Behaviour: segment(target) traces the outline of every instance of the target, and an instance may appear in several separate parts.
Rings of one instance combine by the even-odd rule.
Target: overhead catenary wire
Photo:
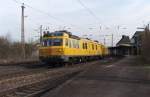
[[[39,9],[33,7],[27,4],[25,4],[25,5],[33,10],[34,10],[40,13],[44,14],[57,21],[64,24],[64,21],[59,19],[60,18],[57,18],[53,16],[49,13],[43,11]]]
[[[71,26],[81,29],[83,28],[81,28],[76,25],[68,23],[66,23],[67,22],[63,20],[54,16],[47,12],[41,10],[33,7],[27,4],[25,4],[25,5],[33,10],[34,10],[42,14],[44,14],[53,19],[54,20],[55,20],[64,25],[65,24],[65,25],[68,24]]]
[[[67,24],[73,27],[77,28],[81,30],[82,28],[76,25],[68,23],[65,23],[67,22],[59,18],[54,16],[48,12],[46,12],[37,8],[33,7],[28,4],[24,3],[25,6],[35,11],[47,16],[56,21],[64,25],[65,24],[66,25]],[[13,0],[14,2],[18,4],[22,4],[22,2],[21,1]]]
[[[101,23],[100,28],[99,27],[100,31],[102,28],[101,24],[102,25],[101,20],[90,8],[85,5],[85,3],[80,0],[77,0],[78,3],[86,10],[87,10],[87,11],[96,21],[97,23],[97,20],[100,25]],[[106,30],[107,29],[109,28],[105,25],[103,23],[103,26],[106,26]],[[117,26],[118,31],[119,30],[119,26]],[[122,29],[126,29],[128,28],[124,28]]]
[[[80,0],[77,0],[80,5],[85,9],[86,9],[89,14],[93,17],[94,17],[94,19],[100,23],[100,20],[98,16],[89,8]]]
[[[16,3],[20,3],[16,0],[12,0]]]
[[[44,14],[57,21],[62,23],[63,21],[53,16],[49,13],[43,11],[39,9],[33,7],[25,3],[24,4],[25,6],[33,10],[42,14]],[[22,4],[22,2],[15,0],[13,0],[15,3]]]
[[[98,24],[99,26],[99,30],[102,30],[102,25],[105,26],[107,26],[102,23],[100,18],[88,7],[84,4],[85,3],[80,0],[77,0],[78,3],[91,15],[95,20]]]

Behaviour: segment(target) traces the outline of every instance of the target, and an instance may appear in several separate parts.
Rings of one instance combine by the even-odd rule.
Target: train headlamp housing
[[[62,52],[64,50],[60,48],[60,49],[57,50],[60,52]]]

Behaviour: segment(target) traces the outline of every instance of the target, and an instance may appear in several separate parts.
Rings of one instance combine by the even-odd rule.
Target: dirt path
[[[138,65],[141,63],[137,63],[135,60],[135,57],[131,56],[124,59],[113,64],[107,65],[102,65],[98,64],[94,65],[90,68],[87,70],[86,70],[74,78],[68,81],[54,90],[51,91],[42,96],[43,97],[149,97],[150,95],[150,66],[146,66]]]

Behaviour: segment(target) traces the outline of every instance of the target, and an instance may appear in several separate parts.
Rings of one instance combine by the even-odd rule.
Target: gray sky
[[[50,30],[51,31],[63,29],[65,25],[67,27],[65,28],[72,28],[68,30],[73,33],[73,34],[81,36],[85,35],[85,34],[89,35],[93,35],[88,37],[99,40],[103,43],[103,35],[110,35],[113,33],[115,38],[115,43],[119,40],[122,34],[128,35],[131,37],[134,33],[136,31],[136,27],[140,26],[140,27],[146,24],[150,21],[150,1],[148,0],[80,0],[84,5],[84,6],[79,3],[79,0],[15,0],[19,3],[14,2],[16,1],[14,0],[1,0],[0,7],[1,5],[0,12],[0,35],[2,36],[7,35],[11,35],[12,39],[15,40],[19,41],[20,39],[20,31],[21,9],[21,4],[20,3],[23,2],[28,5],[32,7],[32,8],[26,6],[25,10],[25,14],[28,18],[25,18],[25,23],[26,41],[32,40],[31,39],[31,38],[35,39],[38,34],[37,33],[36,29],[40,29],[39,28],[40,25],[49,26]],[[111,37],[107,36],[106,41],[107,45],[111,45]],[[117,29],[118,24],[120,26],[120,30]],[[85,5],[88,9],[84,8]],[[89,10],[93,12],[91,14]],[[126,29],[121,29],[123,28],[128,28]],[[101,31],[100,28],[100,24],[101,26]],[[89,29],[89,28],[93,28],[94,29]]]

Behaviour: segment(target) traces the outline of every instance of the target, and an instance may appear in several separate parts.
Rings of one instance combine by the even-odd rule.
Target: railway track
[[[11,78],[15,77],[28,75],[31,74],[40,72],[48,70],[49,70],[51,69],[43,68],[35,68],[37,69],[31,68],[23,68],[19,66],[20,67],[14,66],[10,66],[12,67],[6,66],[8,67],[3,66],[5,67],[1,67],[0,70],[0,80],[7,79],[7,78]]]
[[[36,62],[31,63],[33,62],[28,63],[30,64],[24,63],[21,64],[21,62],[18,66],[17,63],[15,66],[14,64],[12,65],[10,64],[0,65],[0,80],[2,80],[8,78],[14,77],[23,76],[35,73],[37,73],[49,70],[54,70],[66,67],[70,67],[71,68],[83,66],[84,64],[88,64],[98,62],[96,61],[92,61],[94,62],[80,63],[76,64],[68,65],[61,67],[54,67],[56,68],[52,67],[49,67],[48,65],[40,63],[40,62],[36,64],[34,63]],[[103,63],[106,64],[106,63],[105,61],[111,62],[113,60],[102,60],[100,61],[102,65]]]
[[[87,68],[93,64],[95,64],[99,61],[95,61],[95,62],[86,63],[76,64],[76,66],[63,67],[61,68],[45,69],[41,70],[41,69],[36,70],[38,69],[31,71],[33,70],[17,73],[11,74],[8,76],[7,77],[3,75],[4,77],[0,79],[0,97],[38,97],[45,92],[52,89],[56,87],[62,83],[63,83],[67,80],[73,77]]]
[[[40,97],[43,93],[48,91],[56,87],[62,83],[63,83],[69,79],[73,77],[79,73],[85,70],[91,68],[89,67],[95,64],[99,64],[99,63],[103,65],[109,63],[114,60],[109,61],[107,60],[102,60],[100,61],[95,61],[86,63],[82,63],[73,65],[66,66],[58,68],[36,67],[32,68],[32,66],[28,67],[27,68],[20,71],[17,71],[13,72],[15,69],[11,72],[6,73],[2,74],[1,73],[3,72],[0,72],[0,97]],[[24,68],[24,65],[21,65],[19,68],[23,66]],[[18,67],[15,67],[16,68],[18,69]],[[27,65],[25,65],[25,66],[29,66]],[[15,64],[14,66],[16,66]],[[34,65],[35,67],[35,64]]]
[[[49,70],[51,71],[42,72],[34,74],[27,75],[23,76],[15,77],[7,79],[1,80],[0,83],[0,97],[34,97],[34,95],[40,94],[42,92],[47,91],[45,90],[50,89],[56,87],[56,85],[57,85],[61,83],[67,79],[80,72],[82,70],[80,69],[71,69],[67,70],[65,69],[61,69],[56,71],[53,71]]]

